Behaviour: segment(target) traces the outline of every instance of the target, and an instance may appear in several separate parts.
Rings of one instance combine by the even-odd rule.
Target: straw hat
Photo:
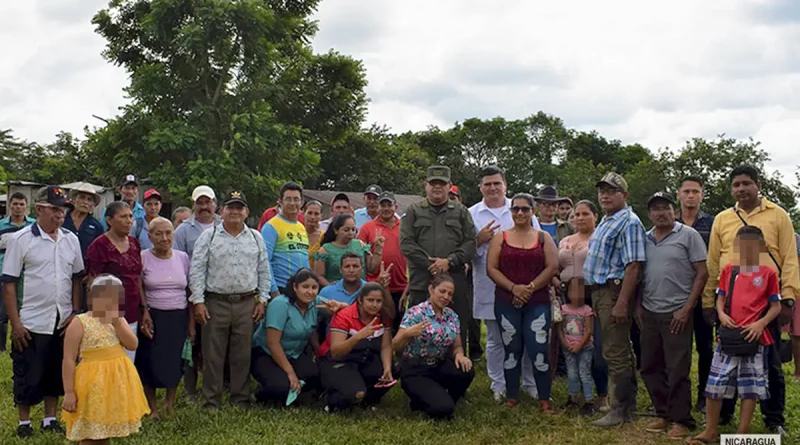
[[[94,186],[88,183],[84,182],[79,182],[74,184],[76,185],[70,189],[70,198],[74,201],[78,193],[84,193],[92,196],[95,202],[95,205],[99,205],[101,200],[101,196],[97,192]]]

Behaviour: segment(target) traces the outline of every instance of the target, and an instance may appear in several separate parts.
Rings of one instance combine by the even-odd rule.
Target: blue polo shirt
[[[85,258],[85,256],[89,246],[95,239],[104,234],[104,230],[102,224],[91,213],[86,217],[79,228],[76,228],[72,216],[72,212],[71,211],[67,213],[62,227],[76,234],[79,241],[82,254]]]
[[[6,250],[6,248],[9,238],[16,232],[35,223],[37,220],[28,216],[25,217],[21,226],[17,226],[11,223],[11,216],[0,219],[0,275],[2,274],[3,262]],[[21,305],[24,278],[21,274],[17,287],[17,293],[18,305]]]
[[[320,292],[318,296],[326,300],[332,300],[348,304],[348,305],[353,304],[356,300],[357,296],[360,291],[367,283],[365,280],[361,279],[361,284],[357,290],[351,294],[344,287],[344,280],[340,280],[334,284],[324,287]]]
[[[318,316],[319,310],[315,307],[324,303],[319,295],[316,300],[309,305],[304,316],[296,304],[292,304],[286,296],[282,295],[272,299],[267,307],[266,315],[253,335],[253,347],[259,347],[268,354],[272,355],[266,343],[267,328],[271,328],[282,332],[280,343],[285,355],[292,360],[299,357],[305,349],[318,322]]]

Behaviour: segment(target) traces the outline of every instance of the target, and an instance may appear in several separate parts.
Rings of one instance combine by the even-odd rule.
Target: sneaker
[[[554,413],[552,406],[552,403],[549,401],[540,401],[540,407],[543,413],[549,415],[553,415]]]
[[[26,425],[19,425],[17,429],[17,437],[22,438],[28,438],[33,436],[34,432],[34,431],[33,427],[29,424],[24,424]]]
[[[594,405],[592,402],[586,402],[581,408],[579,413],[581,416],[585,416],[587,417],[591,416],[595,414],[595,410]]]
[[[778,426],[767,426],[768,431],[773,434],[777,434],[781,436],[782,437],[787,437],[788,434],[784,427],[780,425],[776,425]]]
[[[681,424],[676,423],[672,425],[672,426],[665,436],[669,439],[676,440],[682,440],[690,434],[690,430],[685,426]]]
[[[567,402],[564,406],[564,410],[565,409],[577,408],[579,406],[576,399],[572,396],[570,396]]]
[[[514,408],[518,405],[518,401],[514,399],[507,399],[505,402],[505,407],[509,409],[513,409]]]
[[[523,388],[524,392],[530,397],[534,399],[538,399],[538,391],[536,387],[525,387],[527,388]]]
[[[596,399],[596,400],[594,405],[596,410],[597,411],[601,413],[605,413],[609,412],[610,408],[608,400],[608,396],[601,396]]]
[[[66,434],[66,431],[64,427],[57,421],[51,421],[49,425],[47,426],[43,426],[42,429],[43,432],[46,432],[62,434]]]
[[[504,392],[497,391],[493,391],[493,398],[496,403],[503,403],[505,399],[505,395]]]
[[[651,422],[647,424],[646,429],[647,432],[658,433],[663,432],[667,428],[668,424],[666,420],[662,418],[657,418]]]

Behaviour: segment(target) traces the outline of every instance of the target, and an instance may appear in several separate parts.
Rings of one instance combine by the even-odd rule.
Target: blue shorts
[[[743,357],[729,356],[722,352],[721,345],[717,344],[712,361],[711,368],[705,392],[705,396],[710,399],[734,399],[737,391],[739,399],[749,399],[764,400],[769,398],[767,374],[767,347],[762,345],[758,348],[758,352],[752,357]]]

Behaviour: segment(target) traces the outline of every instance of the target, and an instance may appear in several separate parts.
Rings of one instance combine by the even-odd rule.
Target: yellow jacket
[[[795,299],[800,293],[800,277],[798,270],[798,258],[793,225],[787,212],[779,206],[761,197],[761,205],[748,214],[743,210],[738,210],[738,204],[733,208],[725,210],[716,216],[710,234],[707,265],[709,276],[703,296],[703,308],[715,308],[715,293],[718,286],[721,269],[731,261],[734,248],[734,240],[737,232],[744,224],[735,212],[737,211],[748,224],[760,228],[764,234],[767,247],[779,264],[782,284],[781,295],[784,299]],[[765,251],[760,258],[761,265],[779,269]]]

